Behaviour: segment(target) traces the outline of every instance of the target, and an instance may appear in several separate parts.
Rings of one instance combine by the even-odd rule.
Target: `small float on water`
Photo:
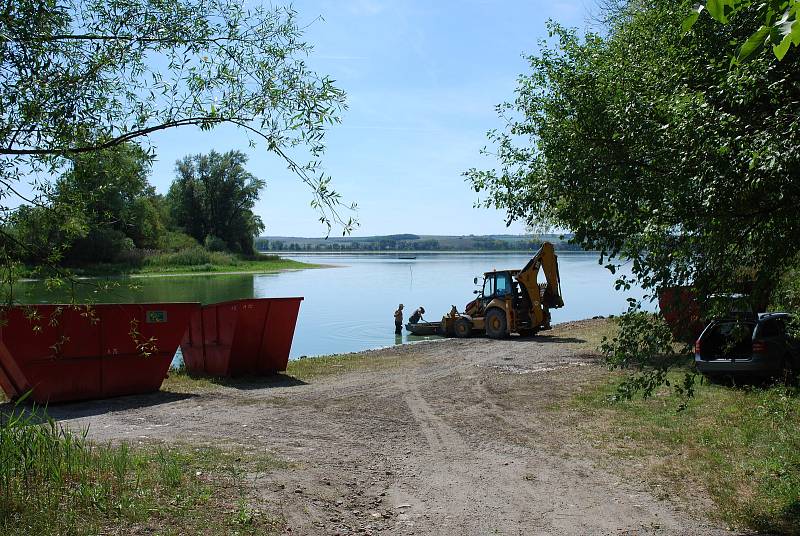
[[[440,322],[421,322],[417,323],[407,323],[405,327],[407,331],[414,335],[421,336],[438,335],[440,334],[441,324]]]

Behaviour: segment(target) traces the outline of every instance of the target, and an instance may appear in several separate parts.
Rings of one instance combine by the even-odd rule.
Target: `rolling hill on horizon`
[[[579,250],[579,246],[569,243],[572,234],[559,235],[555,234],[527,235],[495,234],[491,235],[420,235],[407,233],[401,234],[354,237],[350,236],[321,238],[309,237],[263,236],[256,239],[256,246],[259,251],[525,251],[537,249],[543,241],[550,241],[555,245],[557,250]]]

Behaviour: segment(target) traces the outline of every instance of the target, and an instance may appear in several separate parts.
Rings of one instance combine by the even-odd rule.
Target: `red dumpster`
[[[246,299],[207,305],[194,314],[181,346],[182,354],[188,371],[218,376],[235,376],[247,374],[266,375],[286,370],[300,304],[302,297]]]
[[[749,284],[745,283],[739,285],[744,293],[723,293],[710,295],[701,302],[694,288],[683,286],[668,287],[659,290],[659,303],[660,309],[676,340],[689,343],[693,343],[700,335],[711,315],[731,315],[752,314],[765,311],[768,304],[765,300],[760,301],[748,293],[752,291]]]
[[[695,291],[689,287],[668,287],[660,290],[658,294],[660,310],[671,330],[675,340],[691,343],[695,341],[705,326],[702,321],[701,314]]]
[[[199,303],[156,303],[152,304],[100,304],[88,306],[60,305],[35,305],[10,307],[0,313],[5,316],[5,325],[0,328],[0,385],[10,398],[17,398],[32,389],[32,400],[42,403],[93,399],[155,391],[159,389],[193,313],[199,309]]]

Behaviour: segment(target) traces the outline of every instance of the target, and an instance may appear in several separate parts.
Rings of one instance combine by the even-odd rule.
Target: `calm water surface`
[[[416,254],[416,259],[401,259],[394,255],[326,254],[287,256],[295,260],[336,266],[332,268],[269,274],[190,276],[118,279],[116,289],[102,290],[97,288],[97,281],[88,281],[77,288],[78,297],[103,302],[195,301],[209,303],[243,298],[303,296],[291,357],[309,356],[349,352],[381,347],[420,339],[406,334],[396,338],[394,334],[393,313],[399,303],[405,304],[406,318],[420,305],[426,307],[426,320],[439,320],[454,304],[461,310],[473,297],[473,278],[491,269],[521,269],[530,258],[528,253],[492,253],[488,254]],[[627,294],[614,291],[613,284],[615,277],[597,263],[597,254],[564,252],[558,254],[565,308],[551,311],[554,323],[619,313],[626,309],[628,296],[642,297],[640,289]],[[29,303],[63,302],[67,294],[63,291],[48,291],[39,283],[23,283],[18,289],[17,299]]]

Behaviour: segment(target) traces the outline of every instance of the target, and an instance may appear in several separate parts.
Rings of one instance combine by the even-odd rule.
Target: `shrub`
[[[119,230],[101,228],[90,231],[86,237],[76,240],[66,255],[67,264],[104,263],[116,262],[122,254],[135,248],[132,240]]]
[[[205,248],[213,252],[218,252],[228,250],[226,242],[222,238],[212,235],[208,235],[205,237],[204,244]]]
[[[178,231],[167,231],[160,237],[159,244],[159,249],[166,251],[174,252],[198,246],[198,242],[191,236],[185,233]]]
[[[116,261],[125,265],[132,267],[140,267],[144,265],[146,261],[146,259],[159,253],[155,250],[142,248],[134,248],[128,251],[125,251],[118,255]]]

